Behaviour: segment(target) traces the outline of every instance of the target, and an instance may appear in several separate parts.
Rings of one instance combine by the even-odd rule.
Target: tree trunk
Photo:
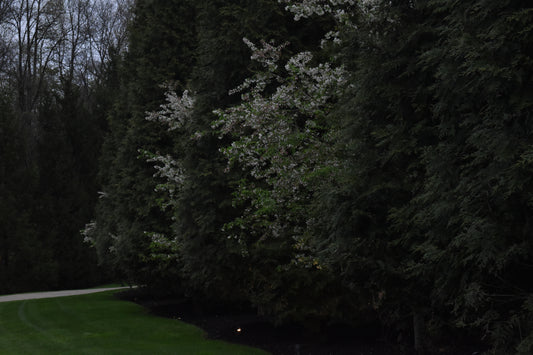
[[[426,348],[426,333],[424,317],[424,313],[420,310],[413,310],[413,325],[414,343],[414,347],[417,354],[425,354]]]
[[[9,249],[7,245],[7,243],[4,239],[3,248],[3,253],[1,261],[1,262],[6,271],[7,270],[9,266]]]

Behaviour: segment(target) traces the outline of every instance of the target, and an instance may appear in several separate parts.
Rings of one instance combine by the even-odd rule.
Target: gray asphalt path
[[[100,288],[91,289],[58,291],[43,292],[29,293],[0,296],[0,302],[5,302],[25,300],[35,299],[50,298],[70,296],[81,295],[100,292],[114,290],[126,289],[130,287],[128,286],[124,287]]]

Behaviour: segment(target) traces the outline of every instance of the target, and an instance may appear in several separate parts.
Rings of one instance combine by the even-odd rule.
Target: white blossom
[[[194,105],[194,100],[186,89],[182,94],[180,98],[174,90],[170,90],[166,92],[166,103],[161,105],[160,106],[161,110],[153,112],[146,112],[146,119],[149,121],[155,121],[163,123],[167,125],[169,130],[174,130],[182,127],[190,115],[190,113]]]
[[[85,225],[83,230],[80,231],[83,237],[83,242],[89,244],[93,247],[95,245],[95,241],[94,234],[96,231],[97,227],[97,223],[93,220]]]
[[[155,154],[139,148],[141,155],[148,162],[157,163],[153,165],[156,171],[153,176],[156,178],[161,178],[164,182],[156,185],[155,191],[164,191],[168,193],[168,202],[161,206],[165,208],[173,204],[175,195],[180,189],[187,177],[180,161],[170,154],[163,155],[159,153]],[[180,129],[190,118],[194,105],[194,100],[186,89],[180,96],[174,90],[170,89],[166,92],[166,103],[161,105],[159,111],[146,113],[146,120],[151,121],[159,122],[168,126],[169,131]],[[197,132],[190,138],[197,140],[202,137],[202,132]]]
[[[171,156],[169,155],[161,156],[163,155],[157,155],[153,157],[146,160],[148,162],[153,162],[162,163],[154,165],[155,170],[156,168],[156,173],[154,173],[154,177],[160,177],[164,178],[168,182],[177,185],[181,185],[184,181],[185,175],[180,163]]]
[[[299,1],[291,0],[278,0],[278,2],[288,4],[285,8],[288,11],[292,12],[296,21],[302,18],[307,18],[315,15],[322,16],[326,14],[331,14],[341,18],[345,8],[357,5],[362,2],[365,2],[364,0],[297,0]],[[366,2],[373,1],[374,0],[366,0]]]

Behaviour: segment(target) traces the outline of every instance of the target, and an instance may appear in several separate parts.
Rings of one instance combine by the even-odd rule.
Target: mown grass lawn
[[[197,327],[175,320],[157,317],[149,314],[144,308],[133,303],[116,299],[112,291],[87,295],[0,303],[0,354],[143,354],[235,354],[266,355],[265,351],[244,346],[206,339],[203,331]]]

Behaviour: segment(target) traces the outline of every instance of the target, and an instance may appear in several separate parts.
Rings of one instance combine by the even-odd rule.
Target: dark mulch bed
[[[415,353],[412,348],[384,340],[380,329],[374,325],[363,326],[356,328],[343,325],[335,325],[314,333],[300,326],[292,325],[274,326],[267,318],[259,316],[248,310],[224,307],[205,306],[201,308],[189,301],[170,299],[164,300],[151,298],[132,291],[120,293],[119,298],[135,302],[147,308],[155,315],[179,320],[196,325],[206,331],[209,338],[248,345],[266,350],[275,355],[410,355]],[[474,352],[470,349],[442,349],[439,353],[445,355],[470,355]]]

